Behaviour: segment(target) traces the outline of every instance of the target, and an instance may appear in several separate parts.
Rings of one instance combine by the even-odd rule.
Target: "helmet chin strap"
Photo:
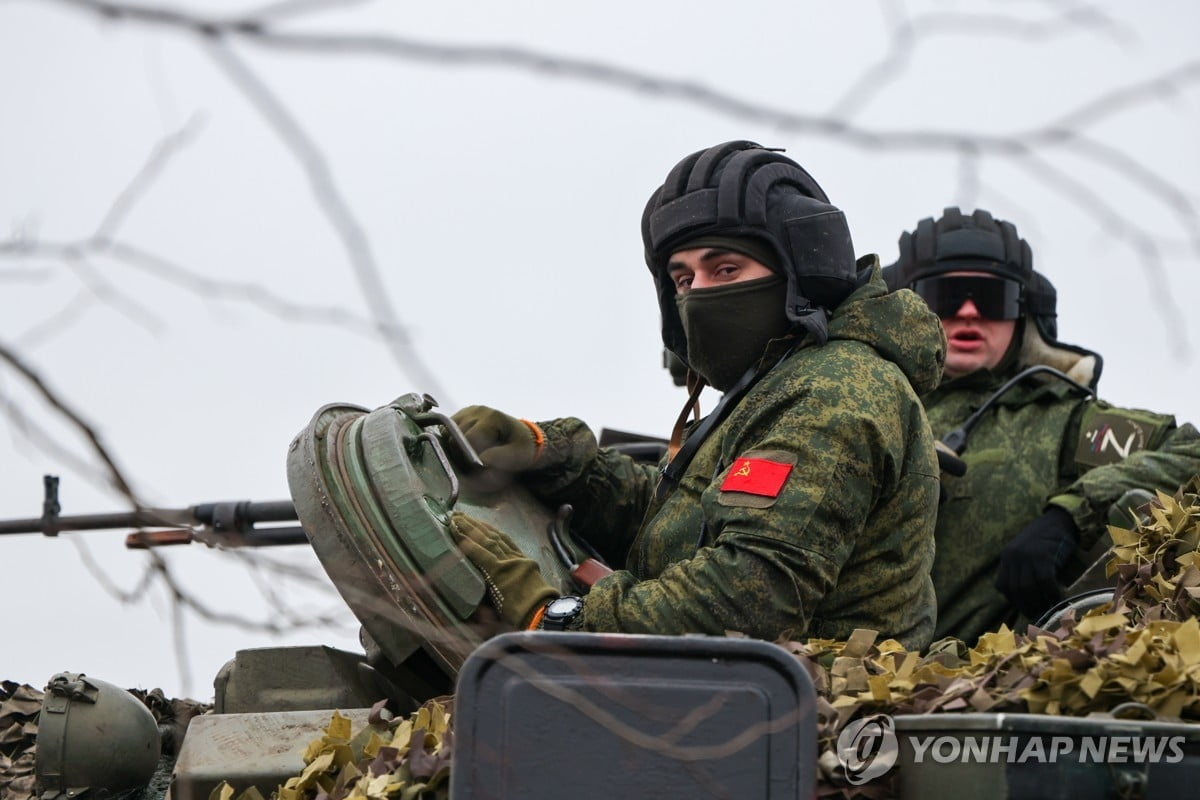
[[[694,421],[698,421],[700,417],[699,398],[700,393],[707,384],[707,380],[703,377],[689,368],[686,377],[689,395],[673,427],[667,451],[668,460],[673,460],[681,447],[683,430],[690,412]]]
[[[698,396],[706,383],[701,376],[679,417],[669,447],[669,460],[662,469],[660,479],[655,492],[656,499],[661,501],[680,480],[694,456],[706,439],[731,412],[746,393],[758,380],[792,355],[801,340],[797,339],[768,370],[759,371],[757,364],[751,366],[732,388],[726,391],[710,414],[700,420],[696,428],[682,445],[678,445],[676,436],[682,439],[683,422],[690,411],[698,414]]]

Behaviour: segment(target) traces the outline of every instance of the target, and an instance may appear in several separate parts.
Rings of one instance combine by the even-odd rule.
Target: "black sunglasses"
[[[981,315],[986,318],[999,320],[1018,319],[1021,315],[1022,286],[1017,281],[998,277],[940,275],[915,281],[912,286],[913,290],[924,299],[931,309],[941,318],[953,317],[969,298]]]

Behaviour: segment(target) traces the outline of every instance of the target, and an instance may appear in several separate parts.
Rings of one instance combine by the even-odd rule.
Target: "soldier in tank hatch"
[[[949,341],[943,381],[922,397],[933,430],[940,438],[953,431],[968,469],[962,476],[945,476],[938,519],[933,577],[939,605],[937,636],[954,636],[972,644],[981,634],[1015,622],[1019,612],[1034,621],[1062,597],[1058,578],[1077,547],[1089,548],[1106,531],[1109,508],[1131,489],[1174,491],[1200,470],[1200,435],[1192,425],[1177,426],[1173,416],[1112,406],[1095,397],[1103,361],[1096,352],[1057,341],[1056,289],[1033,265],[1032,250],[1011,222],[996,220],[984,209],[970,214],[948,207],[939,219],[926,218],[899,239],[899,260],[884,270],[889,286],[913,288],[940,318]],[[969,434],[961,436],[963,424],[971,419]]]
[[[462,514],[452,519],[461,548],[486,576],[495,608],[515,627],[669,634],[742,632],[755,637],[847,637],[855,628],[871,628],[914,649],[928,645],[934,628],[934,599],[930,574],[939,474],[930,431],[918,398],[940,380],[946,341],[936,318],[912,292],[888,293],[875,255],[856,261],[846,220],[808,173],[785,154],[738,140],[693,153],[676,164],[645,207],[642,223],[646,259],[661,306],[663,342],[690,367],[692,393],[673,434],[670,455],[660,469],[599,446],[585,423],[573,417],[533,423],[480,405],[462,409],[453,417],[487,466],[512,472],[544,502],[574,506],[573,530],[617,568],[580,597],[560,598],[501,531]],[[723,393],[712,412],[696,422],[684,423],[706,384]]]

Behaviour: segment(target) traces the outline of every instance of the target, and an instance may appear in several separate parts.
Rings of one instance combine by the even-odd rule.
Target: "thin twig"
[[[149,158],[134,178],[116,198],[92,235],[94,240],[105,240],[114,235],[128,214],[160,175],[175,153],[192,142],[202,128],[204,119],[203,115],[193,115],[182,128],[157,142]]]
[[[315,198],[337,233],[354,269],[363,298],[380,328],[398,332],[402,330],[367,237],[345,198],[341,194],[327,160],[302,127],[284,107],[278,97],[222,42],[210,41],[207,49],[217,63],[223,67],[231,79],[248,97],[303,166]],[[439,398],[448,397],[435,372],[426,365],[406,336],[391,336],[385,340],[397,365],[410,374],[414,381]]]
[[[48,385],[36,371],[6,345],[0,342],[0,358],[25,378],[51,407],[70,422],[88,441],[92,449],[104,464],[107,470],[111,485],[127,498],[132,506],[136,508],[139,504],[130,482],[125,476],[123,470],[117,466],[116,459],[102,442],[98,431],[53,390]]]

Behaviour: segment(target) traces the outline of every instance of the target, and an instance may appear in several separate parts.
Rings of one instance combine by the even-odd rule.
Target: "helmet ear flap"
[[[788,248],[793,258],[805,265],[803,272],[796,275],[797,291],[812,305],[833,308],[842,301],[855,283],[855,274],[847,273],[843,265],[855,263],[853,245],[844,214],[839,208],[813,202],[826,207],[813,213],[788,219],[784,224]],[[793,300],[788,307],[789,317],[795,319],[806,307],[792,307],[800,300]]]
[[[1052,283],[1041,273],[1032,270],[1030,279],[1025,289],[1025,309],[1026,316],[1034,319],[1040,331],[1049,342],[1057,340],[1056,290]]]

